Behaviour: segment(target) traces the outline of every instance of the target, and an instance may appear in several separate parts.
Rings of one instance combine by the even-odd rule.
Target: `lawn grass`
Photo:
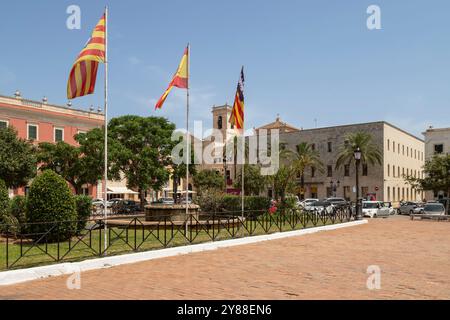
[[[245,227],[241,225],[237,226],[217,225],[207,230],[205,227],[192,228],[192,232],[188,232],[185,237],[185,227],[181,226],[173,229],[148,230],[137,224],[136,229],[132,223],[126,228],[113,227],[108,229],[108,247],[107,252],[108,256],[166,248],[214,241],[220,241],[228,239],[290,231],[332,224],[331,218],[324,222],[319,219],[315,224],[310,220],[304,225],[298,221],[292,220],[292,225],[285,221],[279,220],[275,217],[269,218],[259,218],[258,222],[249,220],[244,223]],[[34,246],[29,242],[9,238],[7,247],[5,238],[0,243],[0,270],[24,268],[61,262],[71,262],[104,256],[104,230],[100,229],[86,230],[78,237],[74,237],[69,241],[57,243],[40,244]]]

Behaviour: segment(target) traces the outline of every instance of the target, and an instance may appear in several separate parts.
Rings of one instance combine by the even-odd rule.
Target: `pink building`
[[[41,102],[23,99],[18,91],[14,97],[0,96],[0,127],[11,126],[17,130],[20,138],[31,140],[35,143],[64,141],[69,144],[76,145],[74,137],[77,133],[86,132],[94,128],[99,128],[103,126],[104,122],[104,115],[101,110],[95,111],[91,108],[90,111],[79,110],[70,108],[70,103],[67,107],[48,104],[45,97]],[[86,186],[83,191],[95,198],[97,197],[97,186]],[[14,195],[20,195],[25,193],[25,188],[21,188],[13,191]]]

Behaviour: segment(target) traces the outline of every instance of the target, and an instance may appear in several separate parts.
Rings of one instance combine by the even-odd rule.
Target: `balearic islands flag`
[[[244,67],[242,67],[240,77],[238,84],[233,107],[229,121],[230,124],[233,125],[236,130],[242,131],[244,127],[244,81],[245,83],[244,74]]]
[[[68,99],[84,96],[93,93],[95,89],[96,78],[97,76],[98,64],[105,62],[106,23],[104,14],[94,29],[91,37],[84,48],[79,55],[72,68],[69,78],[67,88],[67,95]]]
[[[189,49],[189,45],[185,50],[182,58],[178,68],[174,76],[167,89],[161,97],[156,104],[155,109],[160,109],[164,103],[168,95],[174,86],[180,88],[188,89],[188,77],[189,79],[188,70]]]

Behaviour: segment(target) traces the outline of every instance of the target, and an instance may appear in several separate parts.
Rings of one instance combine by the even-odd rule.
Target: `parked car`
[[[124,200],[120,199],[122,200],[116,202],[115,205],[116,213],[121,214],[132,214],[140,210],[140,206],[138,202],[131,200]]]
[[[450,198],[441,198],[443,199],[439,199],[438,202],[442,204],[443,204],[444,208],[447,209],[447,202],[450,201]],[[450,212],[447,212],[447,214],[450,214]]]
[[[424,208],[425,204],[421,203],[418,204],[418,205],[413,211],[414,214],[419,214],[423,213]]]
[[[319,199],[313,198],[307,198],[300,202],[300,207],[305,208],[303,209],[307,210],[309,209],[311,204],[315,202],[319,201]]]
[[[94,199],[92,203],[93,206],[97,208],[103,209],[104,207],[104,200],[102,199]],[[107,208],[111,208],[112,204],[112,202],[111,201],[107,201]]]
[[[310,204],[310,209],[306,211],[310,212],[321,213],[325,212],[328,214],[332,214],[333,212],[333,206],[330,202],[326,201],[317,201]]]
[[[182,198],[180,202],[182,204],[186,204],[186,199],[184,198]],[[192,204],[193,203],[191,198],[188,198],[187,202],[188,204]]]
[[[423,208],[423,214],[430,215],[445,215],[445,208],[443,204],[441,203],[427,203]]]
[[[405,215],[413,214],[415,209],[419,206],[419,203],[415,202],[408,201],[406,202],[402,202],[399,208],[398,209],[398,214],[407,214]]]
[[[384,203],[380,201],[363,201],[362,204],[362,213],[364,217],[376,218],[377,217],[387,217],[390,215],[390,211],[388,207],[384,206]]]
[[[393,215],[397,212],[396,209],[394,209],[391,202],[384,202],[384,206],[388,208],[389,208],[389,214],[392,215]]]
[[[157,201],[156,202],[156,203],[169,204],[174,204],[174,199],[172,198],[161,198]]]
[[[348,204],[348,202],[343,198],[334,197],[330,197],[330,198],[325,199],[325,201],[329,202],[335,207],[340,207]]]

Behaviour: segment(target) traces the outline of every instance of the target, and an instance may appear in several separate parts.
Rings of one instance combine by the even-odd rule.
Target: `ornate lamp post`
[[[360,148],[359,147],[354,151],[354,155],[356,166],[356,213],[355,220],[360,220],[361,218],[361,207],[359,191],[359,169],[361,160],[361,156],[362,156]]]

